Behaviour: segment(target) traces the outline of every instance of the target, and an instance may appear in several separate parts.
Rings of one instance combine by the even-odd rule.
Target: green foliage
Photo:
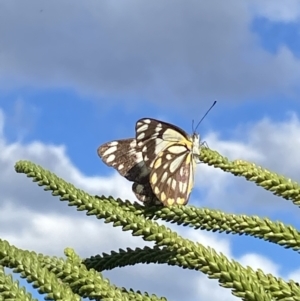
[[[146,241],[154,241],[154,247],[148,247],[113,251],[109,254],[96,255],[86,259],[79,258],[69,247],[65,251],[66,258],[51,257],[19,249],[0,239],[0,266],[11,268],[30,283],[48,300],[78,300],[85,298],[109,301],[116,300],[166,300],[165,298],[115,286],[102,276],[102,271],[142,263],[167,264],[202,272],[210,278],[217,279],[222,287],[231,289],[233,295],[248,301],[257,300],[300,300],[300,287],[293,281],[286,282],[269,274],[264,274],[262,270],[255,271],[249,267],[245,267],[210,248],[182,237],[164,225],[159,225],[155,220],[162,220],[193,228],[237,234],[245,234],[299,251],[300,234],[296,229],[278,222],[273,222],[265,218],[228,214],[219,211],[190,206],[148,207],[111,197],[94,197],[66,182],[50,172],[28,161],[18,161],[15,168],[18,173],[24,173],[45,190],[50,190],[53,196],[59,196],[60,200],[69,202],[69,206],[76,206],[78,211],[86,211],[88,215],[93,215],[116,227],[122,227],[122,231],[131,231],[133,236],[140,236]],[[203,149],[200,155],[201,161],[237,176],[242,176],[267,190],[288,200],[292,200],[294,204],[299,205],[300,188],[297,183],[247,162],[239,160],[232,162],[209,149]],[[2,268],[0,272],[0,300],[33,300],[31,296],[7,275]]]

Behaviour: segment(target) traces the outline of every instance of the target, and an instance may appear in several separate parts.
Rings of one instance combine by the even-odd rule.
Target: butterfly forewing
[[[142,157],[142,153],[136,149],[136,141],[133,137],[129,139],[125,139],[112,141],[104,144],[99,147],[97,151],[102,160],[106,165],[114,167],[120,174],[130,181],[141,183],[147,182],[149,177],[150,171],[144,162]]]
[[[98,154],[101,158],[104,163],[115,168],[120,174],[130,181],[133,181],[132,190],[139,201],[143,202],[147,205],[156,205],[161,203],[153,192],[149,180],[150,170],[145,164],[142,158],[142,153],[136,149],[136,139],[124,139],[109,142],[102,145],[98,148]]]
[[[161,152],[172,143],[180,142],[189,141],[189,135],[184,131],[178,127],[169,123],[164,122],[154,119],[144,118],[137,121],[136,126],[136,136],[137,144],[138,148],[142,151],[144,163],[151,168],[153,167],[153,163],[157,155]]]

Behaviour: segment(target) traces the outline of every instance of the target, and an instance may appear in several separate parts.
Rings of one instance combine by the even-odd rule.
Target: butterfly
[[[200,141],[200,136],[195,131],[191,136],[182,129],[175,125],[152,118],[142,118],[137,121],[135,129],[136,133],[135,139],[129,139],[113,141],[107,144],[102,145],[98,150],[98,154],[106,164],[115,168],[119,173],[130,181],[134,181],[133,190],[138,199],[146,199],[148,193],[155,198],[155,202],[161,202],[164,206],[168,206],[176,204],[183,205],[187,204],[194,185],[194,177],[196,164],[200,162],[200,150],[206,143]],[[195,130],[208,113],[216,103],[216,100],[199,122]]]
[[[100,157],[105,164],[114,168],[124,177],[128,180],[133,182],[132,189],[138,200],[148,205],[157,205],[161,203],[154,194],[150,185],[149,180],[150,170],[143,161],[141,152],[136,148],[136,139],[131,138],[125,139],[117,140],[105,143],[98,147],[97,152]]]

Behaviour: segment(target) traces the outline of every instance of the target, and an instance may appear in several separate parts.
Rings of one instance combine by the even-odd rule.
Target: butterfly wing
[[[187,204],[194,181],[194,171],[195,163],[193,159],[193,147],[194,149],[193,137],[191,137],[182,129],[172,124],[149,118],[144,118],[137,121],[136,128],[136,133],[137,147],[141,150],[144,162],[151,169],[150,178],[150,182],[152,190],[157,197],[164,205],[183,204]]]
[[[157,198],[153,192],[149,180],[150,170],[145,164],[142,158],[142,153],[136,149],[136,140],[132,138],[133,139],[127,139],[112,141],[104,144],[99,147],[97,151],[102,160],[105,164],[114,168],[123,176],[130,181],[134,182],[132,186],[132,190],[139,201],[140,201],[148,205],[156,205],[161,203]]]
[[[183,130],[175,125],[158,120],[150,118],[143,118],[138,120],[136,124],[136,135],[137,147],[141,150],[145,164],[152,169],[154,161],[158,154],[162,152],[167,147],[171,144],[176,143],[189,143],[189,135]]]
[[[174,204],[184,205],[188,202],[190,194],[194,184],[194,172],[196,163],[194,161],[192,153],[186,144],[172,144],[166,148],[163,152],[159,153],[153,164],[153,168],[150,174],[150,181],[153,192],[161,201],[166,207]]]
[[[136,149],[137,144],[134,138],[127,139],[117,140],[102,144],[98,149],[97,152],[100,157],[105,164],[114,168],[123,176],[130,181],[141,183],[145,183],[149,181],[150,170],[145,164],[142,157],[142,153]]]
[[[148,205],[162,205],[161,201],[157,198],[155,194],[153,193],[152,188],[149,182],[142,184],[135,182],[134,182],[132,186],[132,190],[139,201],[140,201]]]

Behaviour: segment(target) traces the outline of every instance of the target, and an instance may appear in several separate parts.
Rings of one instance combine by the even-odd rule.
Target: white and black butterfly
[[[168,206],[176,204],[184,205],[188,202],[194,183],[194,177],[196,164],[200,162],[199,158],[201,148],[205,144],[200,142],[200,136],[195,132],[191,135],[175,125],[151,118],[142,118],[136,122],[136,138],[132,139],[118,140],[107,143],[98,148],[98,154],[106,164],[115,168],[119,173],[130,181],[134,181],[133,190],[139,199],[143,197],[139,193],[150,193],[151,197],[155,196],[163,205]],[[199,124],[215,104],[215,101],[200,121]]]

